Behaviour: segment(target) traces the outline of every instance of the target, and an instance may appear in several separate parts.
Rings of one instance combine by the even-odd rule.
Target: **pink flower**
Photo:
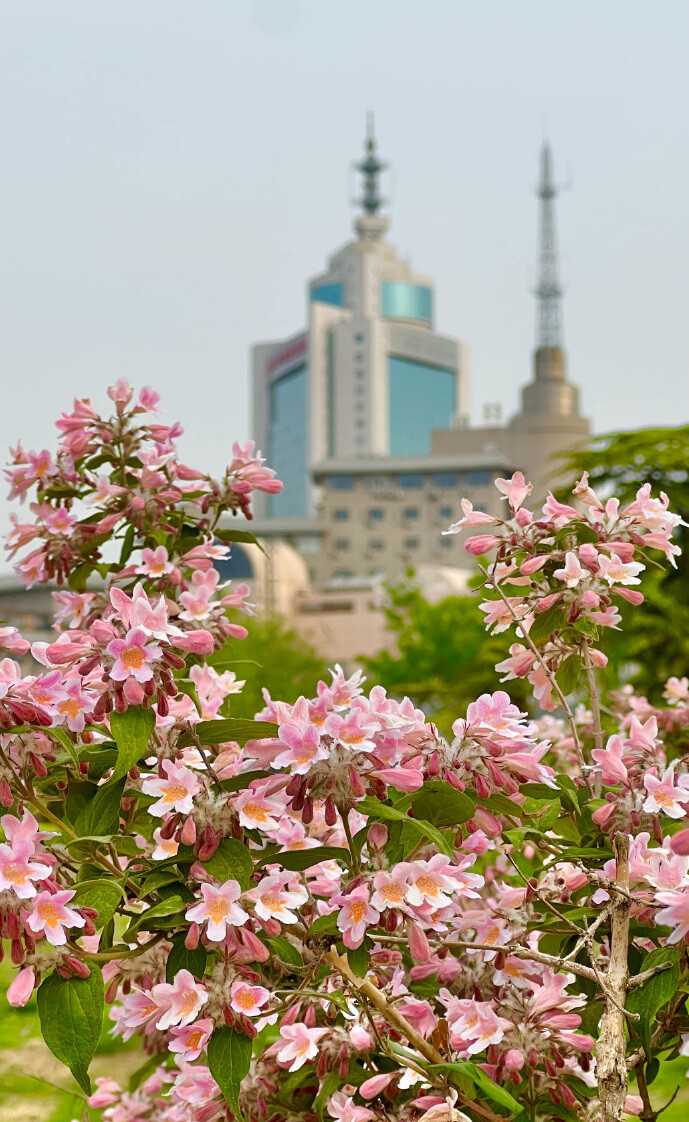
[[[627,782],[628,774],[624,759],[624,738],[618,733],[609,738],[605,749],[594,749],[591,754],[594,760],[600,768],[603,783],[610,785]]]
[[[611,585],[617,583],[627,586],[641,583],[637,574],[646,569],[643,564],[636,562],[623,562],[619,555],[614,552],[609,557],[604,554],[599,555],[599,574]]]
[[[170,857],[176,856],[179,848],[179,842],[174,838],[163,838],[161,832],[161,828],[157,828],[153,834],[153,840],[156,844],[151,856],[153,860],[164,860]]]
[[[408,888],[408,883],[405,866],[398,866],[390,871],[382,870],[375,873],[373,880],[374,893],[371,898],[371,906],[380,912],[388,908],[403,908]]]
[[[482,1002],[471,999],[458,999],[444,990],[440,990],[440,999],[447,1007],[453,1047],[464,1048],[469,1055],[480,1053],[491,1044],[497,1044],[503,1039],[505,1032],[513,1027],[511,1022],[504,1018],[497,1016],[491,1002]]]
[[[12,846],[5,843],[0,843],[0,891],[11,890],[21,899],[28,899],[35,896],[37,891],[33,881],[42,881],[50,876],[52,870],[48,865],[32,860],[34,853],[34,843],[27,838],[16,838]]]
[[[247,893],[247,897],[254,901],[255,914],[264,920],[275,919],[284,924],[291,924],[297,922],[297,916],[291,909],[298,908],[308,900],[308,892],[288,873],[270,875],[261,880],[258,886]]]
[[[185,1026],[194,1021],[200,1009],[208,1000],[208,992],[193,976],[188,970],[183,969],[176,974],[174,983],[159,983],[153,986],[151,994],[159,1009],[164,1010],[163,1014],[156,1023],[156,1027],[160,1030],[166,1029],[173,1025]]]
[[[190,1063],[197,1059],[205,1049],[214,1028],[214,1021],[209,1018],[205,1018],[180,1027],[173,1027],[170,1031],[171,1039],[168,1045],[169,1052],[178,1054],[184,1062]]]
[[[301,1023],[290,1025],[281,1025],[281,1034],[276,1043],[278,1047],[277,1056],[278,1063],[284,1064],[291,1064],[288,1071],[293,1072],[300,1068],[309,1060],[318,1056],[317,1042],[326,1032],[326,1028],[309,1028]]]
[[[287,768],[297,774],[306,774],[314,763],[328,758],[328,750],[321,742],[320,730],[313,724],[300,722],[300,724],[289,722],[280,726],[278,735],[280,739],[288,748],[279,754],[272,762],[271,766],[276,769]]]
[[[346,895],[339,895],[332,898],[331,902],[341,908],[337,921],[338,928],[343,934],[343,942],[349,949],[354,949],[360,946],[363,941],[367,926],[376,923],[380,917],[379,912],[369,904],[370,891],[367,885],[363,884],[358,886]]]
[[[200,885],[203,901],[186,910],[186,919],[200,923],[207,922],[207,936],[211,942],[220,942],[225,938],[228,926],[242,926],[249,918],[248,914],[236,903],[241,894],[241,888],[237,880],[228,880],[216,887],[205,883]]]
[[[327,1113],[338,1122],[367,1122],[376,1117],[374,1111],[354,1103],[352,1098],[340,1090],[329,1098],[326,1105]]]
[[[63,890],[52,894],[47,891],[40,892],[33,901],[33,907],[26,920],[26,924],[31,931],[37,934],[43,932],[47,940],[54,946],[60,946],[65,944],[67,940],[65,928],[84,927],[86,920],[77,912],[65,905],[75,896],[75,890]]]
[[[258,828],[264,830],[277,829],[279,819],[285,815],[285,803],[284,799],[275,795],[269,797],[263,790],[249,788],[238,795],[233,801],[234,808],[239,814],[240,825],[247,829]]]
[[[367,719],[366,714],[360,709],[352,709],[345,718],[339,714],[332,714],[326,719],[325,726],[326,733],[339,741],[344,746],[354,751],[365,752],[372,752],[375,748],[375,742],[372,738],[380,729],[380,722],[370,717]]]
[[[643,810],[648,813],[658,813],[663,812],[670,817],[676,819],[683,818],[686,814],[683,804],[689,802],[689,776],[681,776],[675,785],[674,764],[671,764],[660,779],[650,773],[645,774],[643,781],[648,794],[643,806]]]
[[[2,626],[0,629],[0,647],[8,651],[13,654],[22,655],[26,653],[30,648],[30,643],[22,637],[17,628],[13,626]]]
[[[233,983],[230,992],[230,1006],[236,1012],[248,1017],[261,1015],[262,1007],[270,1000],[270,992],[262,986],[251,986],[237,978]]]
[[[185,815],[191,814],[193,810],[193,796],[199,792],[201,785],[193,773],[183,766],[177,765],[169,760],[163,760],[161,766],[165,778],[154,776],[147,777],[142,784],[143,794],[158,796],[158,801],[148,807],[149,813],[156,817],[161,817],[173,810]]]
[[[564,567],[554,571],[553,576],[556,578],[565,582],[568,588],[574,588],[588,575],[582,567],[577,555],[573,551],[568,551],[565,556],[565,563]]]
[[[427,861],[414,861],[407,866],[407,873],[409,884],[407,891],[407,901],[417,908],[426,903],[435,909],[448,906],[452,903],[451,895],[457,891],[458,885],[453,875],[456,867],[452,866],[444,854],[436,854]]]
[[[657,911],[655,917],[656,923],[662,926],[675,927],[667,941],[670,945],[676,943],[689,934],[689,892],[683,891],[668,891],[656,893],[655,900],[664,906],[661,910]]]
[[[507,500],[513,511],[516,513],[533,489],[532,483],[526,483],[523,473],[517,470],[509,480],[500,478],[495,479],[495,487],[501,492],[502,498]]]
[[[35,975],[32,967],[23,967],[16,975],[8,987],[6,995],[8,1003],[13,1007],[20,1007],[25,1006],[31,997],[35,986]]]
[[[110,677],[116,681],[123,681],[131,676],[141,683],[148,681],[153,678],[154,671],[151,664],[159,660],[161,656],[161,650],[158,645],[147,643],[147,634],[140,628],[136,628],[129,631],[124,639],[119,638],[111,641],[106,648],[108,654],[114,657],[115,661],[110,671]]]
[[[140,566],[135,569],[136,573],[153,579],[157,579],[172,572],[175,566],[170,562],[168,552],[162,545],[153,550],[149,548],[144,548],[141,553],[142,561]]]
[[[463,518],[457,522],[452,524],[447,530],[442,531],[443,535],[447,535],[460,533],[463,529],[474,526],[487,525],[495,526],[499,525],[500,520],[486,513],[479,510],[474,510],[473,505],[468,499],[461,498],[461,506],[463,513]]]

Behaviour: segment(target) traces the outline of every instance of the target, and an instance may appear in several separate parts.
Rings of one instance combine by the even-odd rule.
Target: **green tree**
[[[315,696],[318,679],[330,680],[325,663],[312,646],[279,616],[251,618],[248,637],[239,644],[234,640],[222,651],[207,660],[218,670],[233,670],[239,680],[247,680],[241,694],[229,696],[231,716],[251,718],[265,705],[260,687],[265,686],[273,698],[292,703],[302,694],[308,697]]]
[[[369,684],[379,683],[395,696],[407,695],[426,712],[444,733],[449,733],[453,721],[464,714],[469,703],[483,692],[493,692],[498,688],[494,665],[505,657],[504,636],[487,636],[475,596],[452,596],[432,605],[424,598],[419,588],[408,581],[388,587],[389,604],[386,609],[386,625],[391,637],[391,649],[383,649],[373,656],[359,658],[369,677]],[[522,681],[509,681],[504,687],[516,703],[523,704],[528,696]]]
[[[623,618],[622,631],[614,633],[606,650],[610,657],[609,682],[620,676],[629,680],[652,699],[657,701],[667,677],[689,675],[689,527],[680,525],[672,538],[683,550],[675,568],[660,569],[649,559],[649,570],[644,585],[646,604],[643,612],[625,606],[621,611]],[[588,448],[563,455],[569,471],[579,473],[588,471],[590,484],[601,497],[611,494],[618,496],[623,504],[633,501],[639,488],[649,482],[655,495],[664,490],[670,501],[670,510],[681,515],[684,522],[689,524],[689,425],[603,434],[594,438]]]

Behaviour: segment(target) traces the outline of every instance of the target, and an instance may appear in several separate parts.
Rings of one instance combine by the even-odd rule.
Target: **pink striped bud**
[[[29,967],[25,967],[18,972],[9,986],[6,995],[9,1005],[16,1008],[26,1005],[30,999],[34,990],[36,981],[33,969]]]
[[[421,927],[413,921],[408,921],[406,925],[406,930],[411,958],[417,963],[425,963],[431,958],[431,949],[427,938]]]

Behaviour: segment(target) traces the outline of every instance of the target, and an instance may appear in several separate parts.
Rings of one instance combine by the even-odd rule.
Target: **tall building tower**
[[[562,293],[559,276],[555,212],[555,201],[558,191],[553,178],[552,153],[548,141],[543,141],[540,154],[540,175],[536,193],[539,202],[538,271],[536,290],[536,342],[533,358],[533,379],[521,390],[521,409],[512,421],[511,427],[517,436],[520,455],[539,494],[557,480],[554,458],[557,453],[585,440],[591,431],[588,420],[580,415],[578,388],[567,379],[567,360],[562,338]]]
[[[318,493],[313,481],[332,467],[396,457],[428,455],[432,430],[453,425],[467,409],[467,368],[465,348],[458,341],[435,332],[433,281],[412,271],[386,239],[389,221],[382,213],[381,176],[385,166],[378,156],[372,118],[369,114],[363,159],[355,165],[364,181],[352,240],[331,256],[325,272],[309,281],[307,327],[286,339],[258,344],[253,349],[253,436],[286,486],[280,495],[268,497],[257,513],[262,520],[308,522],[315,514]]]
[[[562,327],[562,292],[559,277],[555,214],[555,201],[558,191],[554,183],[550,145],[545,141],[540,150],[540,174],[536,194],[539,201],[538,220],[538,259],[536,295],[536,331],[532,380],[522,387],[520,409],[505,426],[487,426],[435,432],[431,446],[435,454],[460,453],[473,454],[493,448],[504,456],[513,470],[521,470],[534,485],[533,502],[542,501],[548,489],[565,482],[557,458],[558,454],[586,441],[590,432],[589,421],[579,413],[579,389],[568,380],[566,353],[563,346]]]

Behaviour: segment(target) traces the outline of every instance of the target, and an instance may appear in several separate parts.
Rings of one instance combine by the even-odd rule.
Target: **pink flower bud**
[[[530,575],[539,570],[545,565],[548,560],[548,554],[544,555],[537,555],[525,560],[520,567],[521,574]]]
[[[15,1008],[26,1005],[31,997],[35,984],[35,976],[32,967],[25,967],[18,972],[9,986],[6,994],[8,1003]]]
[[[669,843],[670,848],[674,854],[685,856],[689,856],[689,828],[680,831],[672,836]]]
[[[508,1071],[519,1071],[524,1066],[525,1060],[523,1053],[521,1051],[514,1049],[510,1049],[504,1057],[504,1064]]]
[[[537,607],[540,612],[545,612],[557,602],[561,594],[557,592],[549,595],[541,599],[537,602]]]
[[[369,828],[367,834],[367,843],[375,849],[382,851],[387,844],[389,836],[389,832],[387,827],[383,823],[375,822]]]
[[[613,816],[617,808],[617,801],[607,803],[597,808],[591,815],[592,819],[600,828],[604,829],[607,824]]]
[[[360,1085],[359,1090],[362,1097],[366,1099],[370,1099],[375,1097],[388,1086],[394,1076],[390,1073],[383,1073],[374,1076],[366,1080]]]
[[[431,958],[431,949],[427,938],[421,927],[412,921],[408,921],[406,925],[406,929],[409,946],[409,950],[412,958],[416,963],[425,963]]]
[[[130,676],[126,680],[124,684],[123,691],[125,697],[129,705],[136,706],[141,705],[144,699],[144,692],[140,683]]]
[[[465,550],[472,555],[477,556],[481,556],[495,549],[501,542],[501,538],[495,535],[484,534],[482,535],[473,535],[465,541]]]
[[[196,825],[192,817],[188,817],[185,821],[182,828],[180,836],[181,844],[190,846],[195,844],[197,835]]]

